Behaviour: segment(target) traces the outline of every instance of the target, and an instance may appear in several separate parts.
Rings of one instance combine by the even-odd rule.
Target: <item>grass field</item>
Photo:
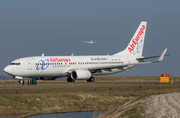
[[[134,102],[151,95],[169,93],[180,92],[180,82],[174,82],[173,86],[169,83],[165,83],[159,84],[159,77],[96,77],[96,81],[92,83],[84,80],[80,81],[80,80],[73,83],[67,83],[66,80],[48,81],[37,81],[37,85],[27,85],[25,82],[25,85],[20,84],[16,81],[10,82],[12,81],[0,81],[0,116],[9,115],[21,115],[29,113],[41,112],[48,111],[66,111],[80,109],[91,109],[95,111],[99,111],[104,110],[109,111],[114,109],[115,110],[124,104],[129,102],[134,103]],[[136,114],[137,116],[141,116],[141,114],[138,109],[140,109],[136,104],[129,109],[125,110],[124,114],[121,114],[120,117],[131,117],[132,114]],[[169,78],[175,78],[174,76]],[[108,113],[113,113],[112,111]]]

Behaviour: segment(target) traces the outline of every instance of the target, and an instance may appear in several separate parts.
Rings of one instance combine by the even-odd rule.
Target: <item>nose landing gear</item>
[[[22,79],[18,81],[20,82],[18,83],[23,83],[24,80]]]

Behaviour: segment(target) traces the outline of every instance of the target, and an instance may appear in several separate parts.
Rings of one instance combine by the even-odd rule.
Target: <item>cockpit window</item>
[[[20,63],[12,63],[9,65],[20,65]]]

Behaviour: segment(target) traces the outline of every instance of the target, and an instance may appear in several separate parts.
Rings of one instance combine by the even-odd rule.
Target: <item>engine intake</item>
[[[88,70],[74,70],[73,72],[72,70],[71,77],[73,79],[85,79],[86,80],[90,78],[91,76],[91,72]]]

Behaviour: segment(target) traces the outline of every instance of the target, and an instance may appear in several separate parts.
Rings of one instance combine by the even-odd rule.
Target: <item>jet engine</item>
[[[91,76],[91,72],[88,70],[74,70],[73,72],[72,70],[71,77],[73,79],[85,79],[86,80],[90,78]]]

